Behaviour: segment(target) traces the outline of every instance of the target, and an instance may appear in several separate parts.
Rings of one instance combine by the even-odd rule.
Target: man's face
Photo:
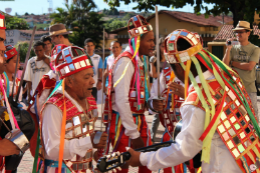
[[[88,42],[87,44],[86,42],[85,48],[88,54],[92,55],[95,49],[95,46],[93,42]]]
[[[241,42],[247,41],[249,37],[250,33],[250,32],[245,31],[247,30],[238,30],[236,31],[235,32],[236,36],[238,41]]]
[[[120,46],[120,44],[116,42],[114,42],[111,46],[110,48],[114,56],[117,57],[122,51],[122,46]]]
[[[84,99],[91,96],[92,89],[95,82],[94,78],[93,80],[94,73],[92,68],[87,68],[89,69],[86,69],[74,74],[73,79],[71,79],[72,82],[70,86],[71,90],[76,94],[78,98],[83,99]]]
[[[37,57],[40,58],[44,57],[44,50],[43,46],[39,45],[41,46],[38,46],[34,47],[34,51]]]
[[[62,43],[62,38],[59,34],[58,36],[56,35],[52,36],[51,35],[52,43],[55,45],[62,44],[63,42]]]
[[[176,64],[171,64],[173,70],[175,75],[176,75],[176,77],[184,83],[185,73],[185,72],[179,63],[174,63]]]
[[[141,37],[140,47],[139,50],[139,54],[142,55],[151,56],[153,53],[155,45],[154,40],[155,40],[154,36],[154,32],[152,31],[151,31],[147,33]]]
[[[6,50],[4,43],[4,42],[6,38],[5,30],[0,29],[0,74],[2,74],[5,70],[6,59],[4,55],[4,51]]]
[[[46,52],[47,50],[48,52],[52,50],[52,43],[48,40],[44,42],[45,46],[44,48]]]

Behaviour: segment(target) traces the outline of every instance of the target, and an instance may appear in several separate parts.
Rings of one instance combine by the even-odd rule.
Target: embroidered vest
[[[236,94],[231,87],[226,87],[227,95],[225,99],[224,106],[223,110],[224,114],[221,114],[220,120],[217,126],[217,131],[221,138],[224,143],[229,150],[238,165],[243,172],[255,172],[259,173],[259,167],[254,167],[255,169],[250,171],[251,165],[255,166],[259,163],[260,151],[260,147],[259,140],[256,134],[254,129],[250,118],[242,102],[237,98]],[[207,80],[208,86],[214,102],[216,110],[220,109],[220,102],[222,101],[224,92],[222,88],[215,78],[212,80]],[[196,92],[194,88],[191,88],[188,96],[183,105],[193,105],[202,109],[205,110],[202,105]],[[250,99],[244,87],[241,82],[241,79],[234,73],[230,72],[241,90],[244,94],[251,110],[255,116]],[[225,74],[224,75],[230,82],[230,78]],[[238,90],[237,86],[234,84],[232,85]],[[203,89],[202,92],[205,98],[205,93]]]
[[[84,112],[79,112],[76,106],[66,97],[65,96],[66,110],[66,125],[65,138],[66,140],[79,139],[84,137],[89,136],[94,132],[95,127],[95,123],[97,116],[97,108],[96,104],[95,99],[94,97],[88,97],[87,100],[89,104],[89,109],[87,114],[82,113]],[[88,169],[92,170],[92,149],[86,151],[86,155],[83,157],[76,155],[76,160],[64,160],[64,162],[69,168],[70,169],[74,171],[80,171],[84,172]],[[60,93],[54,93],[54,94],[46,103],[54,104],[56,106],[63,112],[64,108],[64,104],[63,95]]]
[[[169,133],[173,132],[174,128],[174,123],[178,122],[181,118],[179,109],[183,101],[180,100],[179,96],[175,95],[173,96],[174,102],[175,103],[172,103],[172,94],[169,94],[168,96],[168,88],[166,87],[162,93],[161,96],[165,98],[167,107],[164,108],[163,113],[159,114],[159,117],[162,125],[166,128],[168,128]],[[163,77],[166,82],[165,86],[166,85],[170,83],[171,69],[172,68],[166,67],[162,70],[163,74]],[[172,104],[175,104],[174,105],[174,109],[172,109]]]
[[[139,69],[136,68],[136,64],[135,60],[132,60],[132,62],[134,66],[135,69],[131,81],[129,93],[129,102],[131,110],[133,114],[143,114],[145,110],[145,83],[144,66],[139,66],[138,65]],[[112,94],[114,97],[113,82],[113,75],[114,69],[117,63],[122,57],[126,57],[131,59],[133,55],[130,53],[126,51],[119,55],[115,60],[109,72],[109,82],[107,92],[108,96],[107,98],[104,112],[103,117],[104,122],[106,122],[110,119],[108,117],[112,115]],[[140,102],[141,104],[139,109],[138,110],[137,94],[138,94],[136,85],[135,85],[137,73],[139,73],[140,77]]]

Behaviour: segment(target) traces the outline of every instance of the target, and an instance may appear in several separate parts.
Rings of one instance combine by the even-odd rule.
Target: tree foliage
[[[119,7],[121,2],[122,3],[128,4],[132,2],[137,2],[137,6],[133,8],[135,9],[148,11],[149,10],[153,10],[155,9],[155,5],[159,5],[164,6],[170,8],[181,8],[188,4],[192,6],[194,6],[194,12],[200,15],[202,10],[205,10],[205,17],[206,17],[212,14],[215,16],[219,15],[223,13],[227,15],[231,12],[232,12],[233,16],[234,26],[236,26],[239,20],[244,20],[249,22],[253,25],[255,10],[259,15],[260,11],[260,1],[258,0],[104,0],[110,7],[111,5],[112,8]],[[208,8],[208,4],[214,4],[213,8],[211,9]],[[253,38],[256,36],[251,36],[251,41],[255,43],[256,39]]]
[[[65,24],[67,29],[73,31],[73,34],[69,35],[69,38],[71,42],[78,46],[83,47],[84,45],[84,40],[87,38],[92,38],[96,44],[97,45],[99,44],[102,39],[102,33],[104,25],[105,22],[100,19],[104,16],[93,11],[93,9],[97,7],[96,6],[94,2],[90,0],[80,0],[76,1],[72,1],[74,2],[70,5],[65,3],[66,9],[60,8],[55,9],[59,12],[50,15],[50,18],[53,19],[52,24],[57,23],[61,23]]]
[[[17,16],[9,16],[7,15],[5,16],[6,20],[6,27],[7,31],[9,29],[18,29],[22,30],[29,29],[29,25],[24,19],[16,17]]]
[[[127,26],[127,21],[116,19],[111,19],[108,21],[106,21],[105,26],[106,31],[107,31],[109,32],[114,30],[120,28]]]
[[[112,9],[104,9],[103,12],[104,15],[119,15],[119,11],[115,8],[110,8]]]
[[[20,53],[19,51],[20,56],[20,60],[21,62],[25,62],[26,55],[29,47],[29,42],[27,41],[23,41],[25,42],[19,42],[14,46],[17,50],[18,48],[19,43],[21,45],[20,48]],[[30,58],[36,56],[34,51],[32,50],[34,49],[31,49],[30,56]]]

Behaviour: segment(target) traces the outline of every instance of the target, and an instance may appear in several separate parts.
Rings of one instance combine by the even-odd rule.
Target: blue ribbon
[[[6,92],[8,99],[9,97],[9,88],[10,90],[9,85],[9,79],[5,71],[4,74],[6,81]],[[16,83],[12,84],[15,85],[15,84]]]

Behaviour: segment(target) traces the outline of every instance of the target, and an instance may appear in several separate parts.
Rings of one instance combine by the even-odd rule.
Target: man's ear
[[[67,77],[63,80],[65,80],[65,86],[71,88],[73,87],[73,79],[71,77]]]

